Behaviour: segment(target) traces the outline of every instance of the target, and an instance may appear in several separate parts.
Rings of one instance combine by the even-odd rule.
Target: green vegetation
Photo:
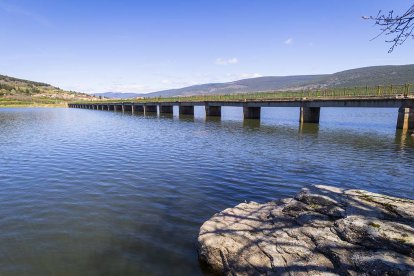
[[[402,244],[407,243],[408,243],[407,239],[403,238],[397,238],[394,240],[400,243],[404,243]]]
[[[63,101],[59,99],[39,98],[4,98],[0,97],[0,107],[26,107],[31,106],[35,107],[40,106],[65,106],[67,102],[68,101]]]
[[[386,202],[379,202],[374,199],[375,198],[369,195],[361,195],[360,197],[366,201],[369,202],[380,205],[389,212],[392,213],[393,213],[398,216],[399,216],[399,214],[396,210],[394,205],[390,203]]]
[[[308,206],[312,209],[317,209],[321,207],[320,205],[316,204],[309,204]]]
[[[375,228],[379,228],[378,229],[380,228],[380,224],[374,223],[375,222],[370,222],[369,225]]]
[[[6,76],[0,75],[0,107],[12,107],[35,106],[64,106],[71,101],[88,101],[95,100],[96,98],[87,94],[72,92],[74,91],[66,91],[48,84],[19,79]]]
[[[369,87],[335,88],[319,90],[282,91],[267,92],[245,93],[218,95],[204,95],[168,97],[147,98],[133,99],[105,99],[107,100],[97,101],[101,103],[110,102],[139,102],[143,103],[148,102],[154,103],[171,102],[192,102],[215,101],[226,101],[230,102],[235,101],[241,102],[254,100],[259,101],[286,100],[313,99],[328,99],[349,98],[382,97],[414,97],[414,85],[405,84],[407,85],[394,85]],[[79,104],[83,102],[75,102]]]
[[[318,87],[323,87],[330,88],[362,86],[368,85],[369,86],[378,86],[376,85],[385,86],[409,83],[414,83],[414,64],[409,65],[396,65],[378,66],[374,66],[352,69],[339,72],[329,75],[327,75],[320,79],[312,82],[314,85],[318,85]]]

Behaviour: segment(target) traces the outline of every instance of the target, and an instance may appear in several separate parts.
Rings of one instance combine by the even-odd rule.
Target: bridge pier
[[[144,113],[144,106],[142,105],[133,105],[133,112],[136,113],[136,112],[139,113]]]
[[[267,100],[233,101],[191,101],[149,102],[140,101],[138,102],[109,102],[105,101],[99,102],[75,103],[68,103],[67,106],[73,108],[99,110],[117,110],[137,112],[143,112],[157,114],[158,105],[160,109],[160,113],[173,114],[174,106],[179,106],[179,115],[194,115],[195,106],[205,106],[206,118],[220,118],[222,106],[234,106],[243,107],[244,119],[260,119],[261,115],[261,107],[300,107],[300,124],[313,123],[318,125],[320,118],[320,108],[328,107],[333,108],[341,108],[345,107],[350,108],[399,108],[396,128],[410,131],[414,130],[414,95],[410,91],[410,96],[402,97],[377,96],[364,98],[345,98],[331,99],[320,98],[311,99],[305,98],[299,99],[295,98],[286,100],[284,99]]]
[[[261,107],[252,107],[244,106],[243,109],[244,119],[260,119],[261,109]]]
[[[161,115],[163,113],[166,114],[173,114],[173,105],[159,105],[159,109]]]
[[[221,117],[221,106],[211,106],[207,104],[206,103],[205,108],[206,116],[214,116]]]
[[[180,105],[179,108],[179,114],[182,115],[194,115],[194,106],[192,105]]]
[[[144,112],[147,113],[157,113],[157,105],[145,105],[144,108]]]
[[[319,123],[320,115],[320,107],[300,107],[300,118],[299,120],[301,124],[306,123]]]
[[[123,107],[123,112],[128,111],[128,112],[132,112],[133,107],[132,103],[131,105],[129,104],[124,104]]]
[[[410,129],[410,130],[414,129],[414,108],[411,108],[401,107],[398,112],[397,127],[397,129]]]

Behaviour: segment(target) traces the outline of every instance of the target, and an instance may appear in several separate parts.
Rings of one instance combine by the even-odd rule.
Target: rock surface
[[[386,196],[361,190],[345,190],[328,186],[319,185],[303,189],[296,197],[263,204],[253,202],[240,204],[217,214],[203,224],[200,230],[198,241],[199,259],[210,273],[222,275],[394,275],[414,275],[414,201]]]

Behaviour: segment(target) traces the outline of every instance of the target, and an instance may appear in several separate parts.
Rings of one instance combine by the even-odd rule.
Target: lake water
[[[244,201],[264,202],[294,195],[303,187],[310,184],[325,184],[349,188],[360,188],[396,196],[414,198],[414,138],[395,130],[397,109],[321,109],[321,125],[306,125],[300,130],[298,122],[299,108],[263,108],[261,121],[243,121],[241,108],[223,108],[223,119],[205,120],[202,108],[196,108],[195,117],[162,117],[116,112],[57,108],[53,109],[0,109],[0,275],[201,275],[197,259],[196,240],[200,225],[215,213]]]

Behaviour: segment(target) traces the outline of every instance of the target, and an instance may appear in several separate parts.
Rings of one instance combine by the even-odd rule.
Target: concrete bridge
[[[398,108],[398,112],[397,129],[407,129],[414,130],[414,97],[408,96],[393,96],[391,97],[342,98],[331,99],[311,99],[303,98],[284,100],[263,100],[229,101],[185,101],[184,97],[182,101],[168,102],[157,101],[135,102],[108,102],[70,103],[67,107],[100,110],[107,110],[138,113],[148,113],[173,114],[173,106],[179,106],[179,115],[194,115],[194,106],[205,106],[206,116],[212,116],[221,117],[221,106],[230,106],[243,107],[244,119],[260,119],[261,107],[300,107],[299,123],[319,123],[320,109],[325,107],[370,108]]]

